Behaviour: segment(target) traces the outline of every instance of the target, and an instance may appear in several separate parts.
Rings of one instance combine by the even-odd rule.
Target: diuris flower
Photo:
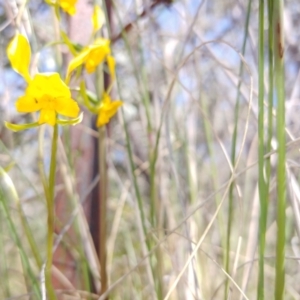
[[[65,12],[71,15],[74,15],[76,12],[76,7],[77,0],[46,0],[44,1],[50,5],[57,5],[61,7]]]
[[[98,112],[97,124],[97,127],[100,127],[108,123],[111,118],[115,115],[118,109],[123,103],[122,101],[114,101],[112,102],[110,97],[109,95],[105,93],[103,97],[101,105]]]
[[[59,73],[37,73],[32,80],[28,70],[30,62],[31,51],[30,46],[27,40],[23,35],[17,34],[8,45],[7,50],[8,57],[14,70],[24,77],[28,84],[24,95],[19,98],[16,103],[17,112],[27,113],[40,111],[40,116],[37,123],[18,125],[7,123],[7,126],[13,130],[21,130],[37,126],[46,123],[53,126],[57,123],[64,125],[74,125],[81,121],[81,117],[67,121],[57,119],[57,113],[68,117],[75,118],[79,115],[79,108],[76,102],[71,97],[71,93],[68,87],[61,79]]]
[[[83,49],[81,53],[80,53],[72,59],[68,67],[67,74],[67,78],[70,76],[71,72],[81,65],[85,65],[87,72],[90,73],[94,72],[97,66],[102,63],[106,60],[114,61],[113,57],[110,54],[110,40],[103,38],[98,38],[94,43],[94,44],[87,47]],[[115,71],[110,68],[114,67],[114,63],[109,65],[110,73]]]
[[[41,74],[36,74],[32,81],[29,84],[25,92],[25,95],[19,98],[16,103],[16,107],[18,112],[26,113],[40,111],[40,115],[38,123],[42,124],[46,123],[50,125],[54,126],[56,122],[56,117],[57,113],[68,117],[74,118],[78,116],[79,112],[79,108],[76,102],[71,98],[71,94],[69,89],[61,79],[58,73],[45,73]]]

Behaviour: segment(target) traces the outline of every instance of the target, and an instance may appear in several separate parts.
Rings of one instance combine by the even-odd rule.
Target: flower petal
[[[24,95],[26,96],[19,97],[15,105],[18,112],[24,113],[28,113],[37,111],[41,109],[41,107],[40,103],[38,103],[34,97]]]
[[[40,113],[40,116],[38,122],[39,124],[43,124],[46,123],[52,126],[54,126],[56,122],[56,112],[53,110],[42,109]]]
[[[123,102],[121,101],[115,101],[111,103],[109,107],[104,107],[104,111],[106,115],[110,118],[114,116],[116,113],[119,107],[123,105]]]
[[[63,81],[58,73],[42,73],[44,74],[39,74],[39,75],[44,77],[44,89],[47,94],[49,94],[55,98],[64,97],[69,98],[71,97],[71,93],[69,88]]]
[[[29,66],[30,62],[31,54],[30,46],[25,36],[21,35],[22,34],[17,34],[11,41],[8,46],[7,49],[7,55],[11,64],[12,68],[23,77],[26,81],[28,84],[31,80],[31,78],[29,72]]]
[[[41,74],[40,73],[36,74],[32,81],[28,86],[26,90],[26,95],[29,95],[38,99],[42,98],[45,95],[50,95],[54,98],[70,98],[71,94],[69,89],[67,85],[62,81],[58,73],[45,73]]]
[[[111,80],[114,81],[115,77],[115,60],[113,56],[109,55],[108,54],[107,58],[106,58],[109,71],[110,72]]]
[[[78,104],[73,99],[69,98],[65,98],[63,99],[59,99],[60,101],[56,109],[57,113],[68,117],[75,118],[78,116],[80,110]]]
[[[105,21],[105,16],[100,6],[96,5],[95,4],[92,19],[93,28],[94,32],[95,32],[102,28],[103,25]]]
[[[97,120],[97,127],[103,126],[104,125],[108,123],[111,118],[115,115],[118,109],[123,103],[122,101],[118,101],[110,102],[110,97],[108,96],[104,98],[106,101],[106,103],[103,102],[103,105],[100,107]]]
[[[86,60],[85,67],[88,73],[93,73],[98,65],[102,63],[109,52],[108,48],[104,47],[100,47],[96,49],[93,49],[89,54]]]
[[[110,42],[108,39],[102,38],[98,38],[95,42],[94,44],[89,47],[89,54],[87,58],[86,57],[85,67],[88,73],[90,73],[94,72],[97,66],[103,62],[110,53]]]
[[[86,59],[89,54],[90,51],[89,48],[86,48],[77,56],[73,58],[70,62],[68,66],[66,77],[67,78],[66,81],[68,81],[70,76],[71,72],[84,63]]]
[[[77,0],[59,0],[59,4],[62,9],[66,12],[71,15],[74,15],[76,12],[76,7],[75,7]]]
[[[98,114],[96,126],[99,127],[100,127],[108,123],[109,121],[109,119],[106,114],[101,112],[100,110],[99,113],[100,114]]]
[[[7,122],[4,122],[5,126],[9,129],[15,132],[16,132],[32,128],[39,126],[39,123],[38,122],[22,124],[15,124]]]

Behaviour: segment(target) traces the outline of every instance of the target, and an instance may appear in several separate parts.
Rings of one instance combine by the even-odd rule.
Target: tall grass
[[[274,43],[274,68],[276,88],[277,104],[276,116],[277,118],[276,130],[278,143],[278,155],[277,178],[277,192],[278,196],[277,205],[277,236],[276,259],[275,300],[283,299],[284,295],[285,279],[285,247],[286,237],[285,233],[286,229],[286,218],[285,214],[286,206],[286,153],[285,122],[285,83],[284,76],[285,78],[284,69],[284,49],[283,26],[283,1],[275,1],[273,5],[274,14],[273,17]]]
[[[46,70],[51,64],[64,75],[69,53],[58,31],[64,30],[75,48],[90,43],[88,38],[91,12],[80,0],[77,16],[56,18],[58,8],[53,13],[43,1],[33,0],[0,4],[1,56],[0,101],[0,258],[0,299],[45,299],[46,289],[49,299],[200,299],[299,299],[298,241],[299,207],[299,133],[297,73],[298,31],[293,26],[300,14],[300,4],[294,0],[285,4],[281,1],[194,1],[110,2],[98,2],[106,13],[106,25],[99,35],[109,37],[116,62],[116,83],[113,87],[112,99],[121,99],[125,104],[108,126],[95,130],[92,124],[95,118],[85,109],[82,123],[70,128],[56,128],[53,135],[58,137],[51,154],[52,131],[46,126],[38,132],[35,128],[16,134],[4,128],[4,122],[25,123],[37,116],[17,115],[13,103],[24,91],[24,82],[13,76],[4,52],[8,42],[18,28],[27,35],[30,42],[40,46],[34,48],[32,69]],[[94,99],[109,85],[103,73],[105,66],[94,76],[84,75],[87,82],[77,85],[75,75],[71,82],[72,96],[82,104]],[[283,18],[284,8],[288,21],[284,27]],[[86,14],[85,20],[75,19]],[[289,36],[284,28],[289,28]]]
[[[265,175],[265,124],[264,102],[265,96],[264,81],[265,67],[264,69],[265,61],[265,44],[264,21],[265,17],[264,12],[265,1],[259,1],[259,26],[258,57],[259,79],[259,93],[258,98],[259,103],[258,122],[258,155],[259,159],[258,164],[258,182],[260,205],[259,232],[259,265],[258,288],[258,292],[257,299],[264,299],[264,270],[265,240],[267,219],[268,203],[268,196],[269,192],[267,188],[266,180]]]

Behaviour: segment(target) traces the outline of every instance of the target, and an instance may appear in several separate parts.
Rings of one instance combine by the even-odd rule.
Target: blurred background
[[[117,84],[113,88],[112,99],[121,99],[124,103],[123,108],[106,128],[107,139],[108,191],[107,212],[107,272],[111,299],[164,299],[169,292],[170,299],[223,299],[228,277],[230,299],[256,299],[258,271],[257,256],[258,218],[259,212],[257,155],[258,149],[258,1],[134,0],[116,0],[97,3],[108,10],[110,26],[104,26],[103,35],[110,38],[112,51],[116,61]],[[5,128],[4,121],[19,123],[30,122],[35,116],[17,114],[14,104],[17,98],[24,93],[26,82],[10,68],[6,53],[8,43],[18,30],[27,36],[32,48],[31,72],[58,72],[64,76],[67,64],[71,57],[60,36],[60,30],[66,32],[72,41],[84,46],[91,43],[93,1],[78,0],[76,14],[72,17],[62,14],[59,22],[52,7],[39,0],[0,0],[0,166],[6,173],[1,182],[8,210],[0,209],[0,299],[42,299],[34,295],[34,281],[39,287],[40,274],[25,236],[20,210],[20,206],[43,258],[46,252],[45,248],[47,211],[39,169],[39,162],[43,159],[45,168],[49,168],[49,152],[51,141],[51,132],[48,127],[14,133]],[[56,182],[56,215],[53,281],[61,299],[98,299],[99,287],[99,264],[97,255],[99,242],[99,196],[97,187],[100,181],[97,169],[97,132],[94,126],[94,117],[85,111],[82,123],[69,129],[61,127]],[[300,299],[299,235],[300,231],[299,143],[300,121],[299,115],[300,3],[295,0],[287,0],[284,11],[287,159],[286,163],[287,179],[286,278],[285,299]],[[266,237],[265,270],[265,299],[273,299],[275,276],[276,214],[276,153],[271,155],[270,197]],[[88,89],[96,92],[96,78],[92,75],[86,77]],[[234,177],[231,206],[228,194],[232,173]],[[73,98],[77,101],[76,82],[72,81]],[[226,246],[229,242],[229,264],[226,269]],[[41,147],[38,139],[42,134],[45,138]],[[272,141],[273,150],[278,147],[275,137]],[[227,225],[230,219],[232,226],[228,236]],[[28,260],[25,265],[21,255],[26,255]],[[269,82],[265,81],[266,96]],[[235,117],[237,122],[235,139]],[[236,156],[232,164],[233,151]]]

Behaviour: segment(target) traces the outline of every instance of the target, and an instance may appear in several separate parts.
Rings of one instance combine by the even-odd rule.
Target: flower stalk
[[[53,257],[53,249],[54,231],[55,213],[54,209],[55,183],[56,161],[57,146],[58,132],[58,127],[57,123],[54,127],[52,140],[51,157],[50,167],[49,180],[48,197],[46,197],[47,201],[48,218],[47,221],[48,228],[47,241],[47,258],[45,272],[45,280],[49,298],[50,300],[57,299],[52,286],[52,281],[51,272]]]
[[[100,234],[99,243],[99,257],[101,269],[100,271],[101,277],[101,290],[100,295],[104,294],[108,288],[107,267],[107,248],[106,250],[107,242],[107,227],[106,223],[107,221],[106,217],[107,209],[107,187],[108,183],[107,176],[106,151],[106,131],[104,125],[98,129],[99,153],[98,152],[99,158],[99,171],[100,175],[99,190],[100,199],[99,200],[99,230]]]

